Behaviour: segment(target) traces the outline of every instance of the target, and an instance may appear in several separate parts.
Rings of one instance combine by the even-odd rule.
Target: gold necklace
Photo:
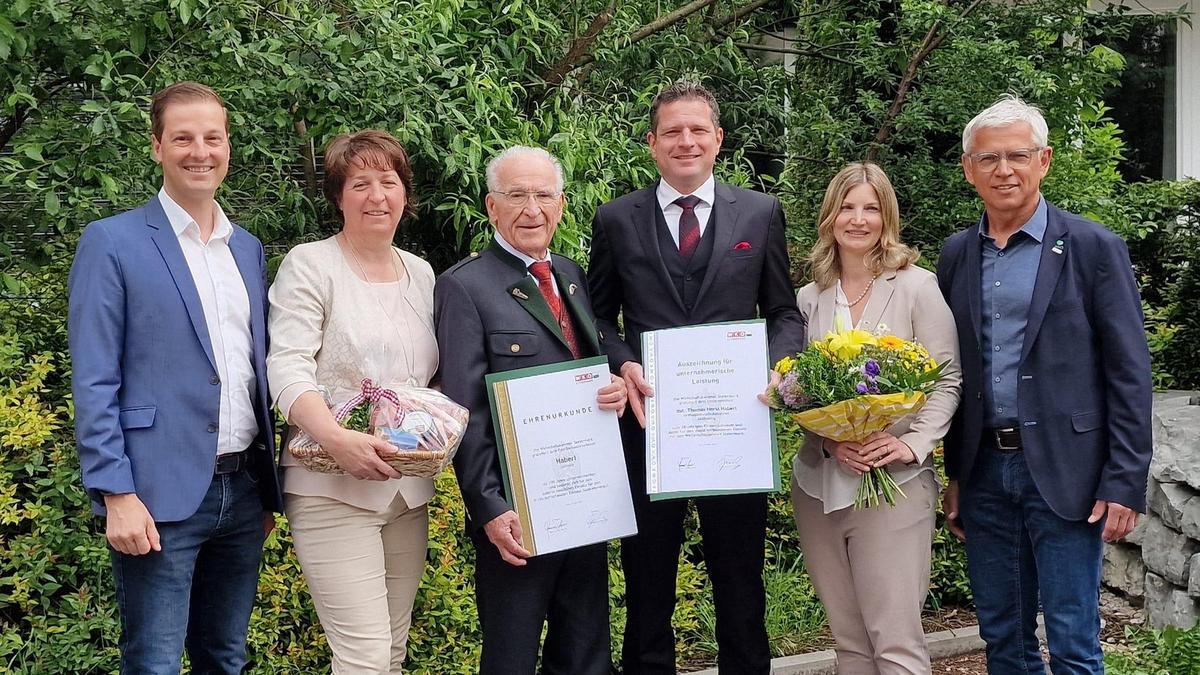
[[[360,260],[355,246],[347,233],[343,230],[341,234],[348,247],[349,252],[364,280],[367,284],[371,294],[379,306],[388,321],[396,331],[398,337],[407,335],[409,325],[408,321],[404,319],[404,328],[402,329],[381,298],[375,284],[371,280]],[[412,386],[418,386],[418,381],[415,375],[415,368],[411,351],[406,344],[406,340],[400,339],[401,350],[408,373],[406,383]],[[399,264],[399,254],[389,246],[393,266],[397,279],[398,284],[401,279],[401,268]],[[397,287],[403,299],[407,302],[406,294]],[[383,386],[383,382],[379,382],[379,386]]]
[[[876,273],[857,298],[853,302],[845,303],[838,302],[838,303],[848,308],[853,307],[863,300],[863,299],[872,287],[878,275]]]

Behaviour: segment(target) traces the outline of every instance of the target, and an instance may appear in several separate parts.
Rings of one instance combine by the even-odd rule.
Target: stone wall
[[[1154,449],[1148,488],[1148,512],[1125,542],[1107,546],[1104,555],[1104,583],[1132,598],[1143,600],[1150,623],[1156,626],[1172,625],[1187,629],[1195,625],[1200,617],[1200,404],[1200,398],[1186,392],[1168,392],[1155,395],[1153,417]]]

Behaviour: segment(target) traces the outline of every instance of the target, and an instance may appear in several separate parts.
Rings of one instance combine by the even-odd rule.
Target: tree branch
[[[28,114],[29,110],[27,105],[18,103],[14,107],[13,112],[4,122],[0,129],[0,151],[3,151],[28,118]]]
[[[733,43],[733,46],[745,49],[751,50],[794,55],[818,58],[841,64],[853,66],[858,65],[852,61],[829,55],[816,50],[801,50],[792,48],[767,46],[748,43]]]
[[[672,26],[698,11],[718,1],[719,0],[692,0],[694,1],[669,13],[661,16],[644,25],[632,33],[628,39],[628,46],[632,45]],[[556,65],[555,69],[561,65],[566,68],[562,76],[563,77],[574,69],[588,65],[595,61],[595,55],[588,51],[579,55],[573,63]]]
[[[921,44],[908,63],[897,89],[894,99],[874,140],[867,154],[868,161],[875,161],[884,143],[890,138],[895,122],[903,107],[919,68],[933,50],[939,47],[952,30],[953,26],[940,33],[941,21],[937,20],[930,28]],[[983,0],[975,0],[961,12],[957,20],[960,21],[982,4]]]
[[[710,25],[715,29],[720,29],[741,19],[772,1],[773,0],[754,0],[754,1],[735,10],[728,15],[720,19],[713,21]]]
[[[315,202],[320,192],[317,177],[313,139],[308,137],[308,132],[306,123],[303,119],[299,119],[294,122],[294,129],[301,141],[300,151],[302,156],[305,179],[305,191],[310,200]],[[298,109],[298,105],[293,105],[292,110],[294,115]]]
[[[630,45],[638,42],[679,22],[696,12],[712,4],[718,0],[694,0],[694,1],[674,11],[660,17],[638,29],[630,37]]]
[[[567,54],[551,67],[544,72],[542,79],[550,86],[555,86],[563,81],[567,74],[579,66],[578,61],[586,55],[590,54],[590,49],[592,44],[606,25],[612,20],[617,0],[613,0],[606,8],[596,15],[585,31],[577,36]]]

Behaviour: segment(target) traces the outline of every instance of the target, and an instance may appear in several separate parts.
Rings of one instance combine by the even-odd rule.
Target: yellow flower
[[[857,356],[864,346],[878,344],[877,337],[866,331],[854,329],[829,334],[825,341],[825,350],[840,360],[847,361]]]
[[[792,357],[782,357],[775,365],[774,370],[781,374],[787,374],[793,368],[795,361]]]
[[[907,343],[902,339],[892,335],[885,335],[878,338],[878,343],[880,347],[890,350],[900,350],[904,348]]]

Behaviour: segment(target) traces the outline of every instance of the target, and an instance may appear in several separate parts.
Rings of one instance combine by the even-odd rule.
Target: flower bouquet
[[[422,387],[404,386],[394,390],[377,386],[369,379],[363,379],[360,390],[341,402],[328,402],[335,418],[341,426],[381,438],[396,447],[396,453],[380,457],[404,476],[432,477],[441,472],[451,461],[460,443],[467,424],[468,411],[438,391]],[[331,474],[346,474],[343,468],[307,433],[298,430],[288,444],[289,450],[301,465],[312,471]]]
[[[811,342],[804,352],[780,360],[773,369],[781,375],[781,382],[770,395],[776,408],[792,412],[795,419],[809,431],[837,442],[861,442],[874,432],[885,430],[904,417],[917,411],[924,405],[927,395],[941,375],[946,364],[937,364],[922,345],[890,335],[877,335],[860,330],[847,330],[830,333],[822,340]],[[877,467],[862,475],[854,506],[860,508],[880,505],[880,498],[889,505],[895,505],[897,496],[906,496],[885,467]]]

